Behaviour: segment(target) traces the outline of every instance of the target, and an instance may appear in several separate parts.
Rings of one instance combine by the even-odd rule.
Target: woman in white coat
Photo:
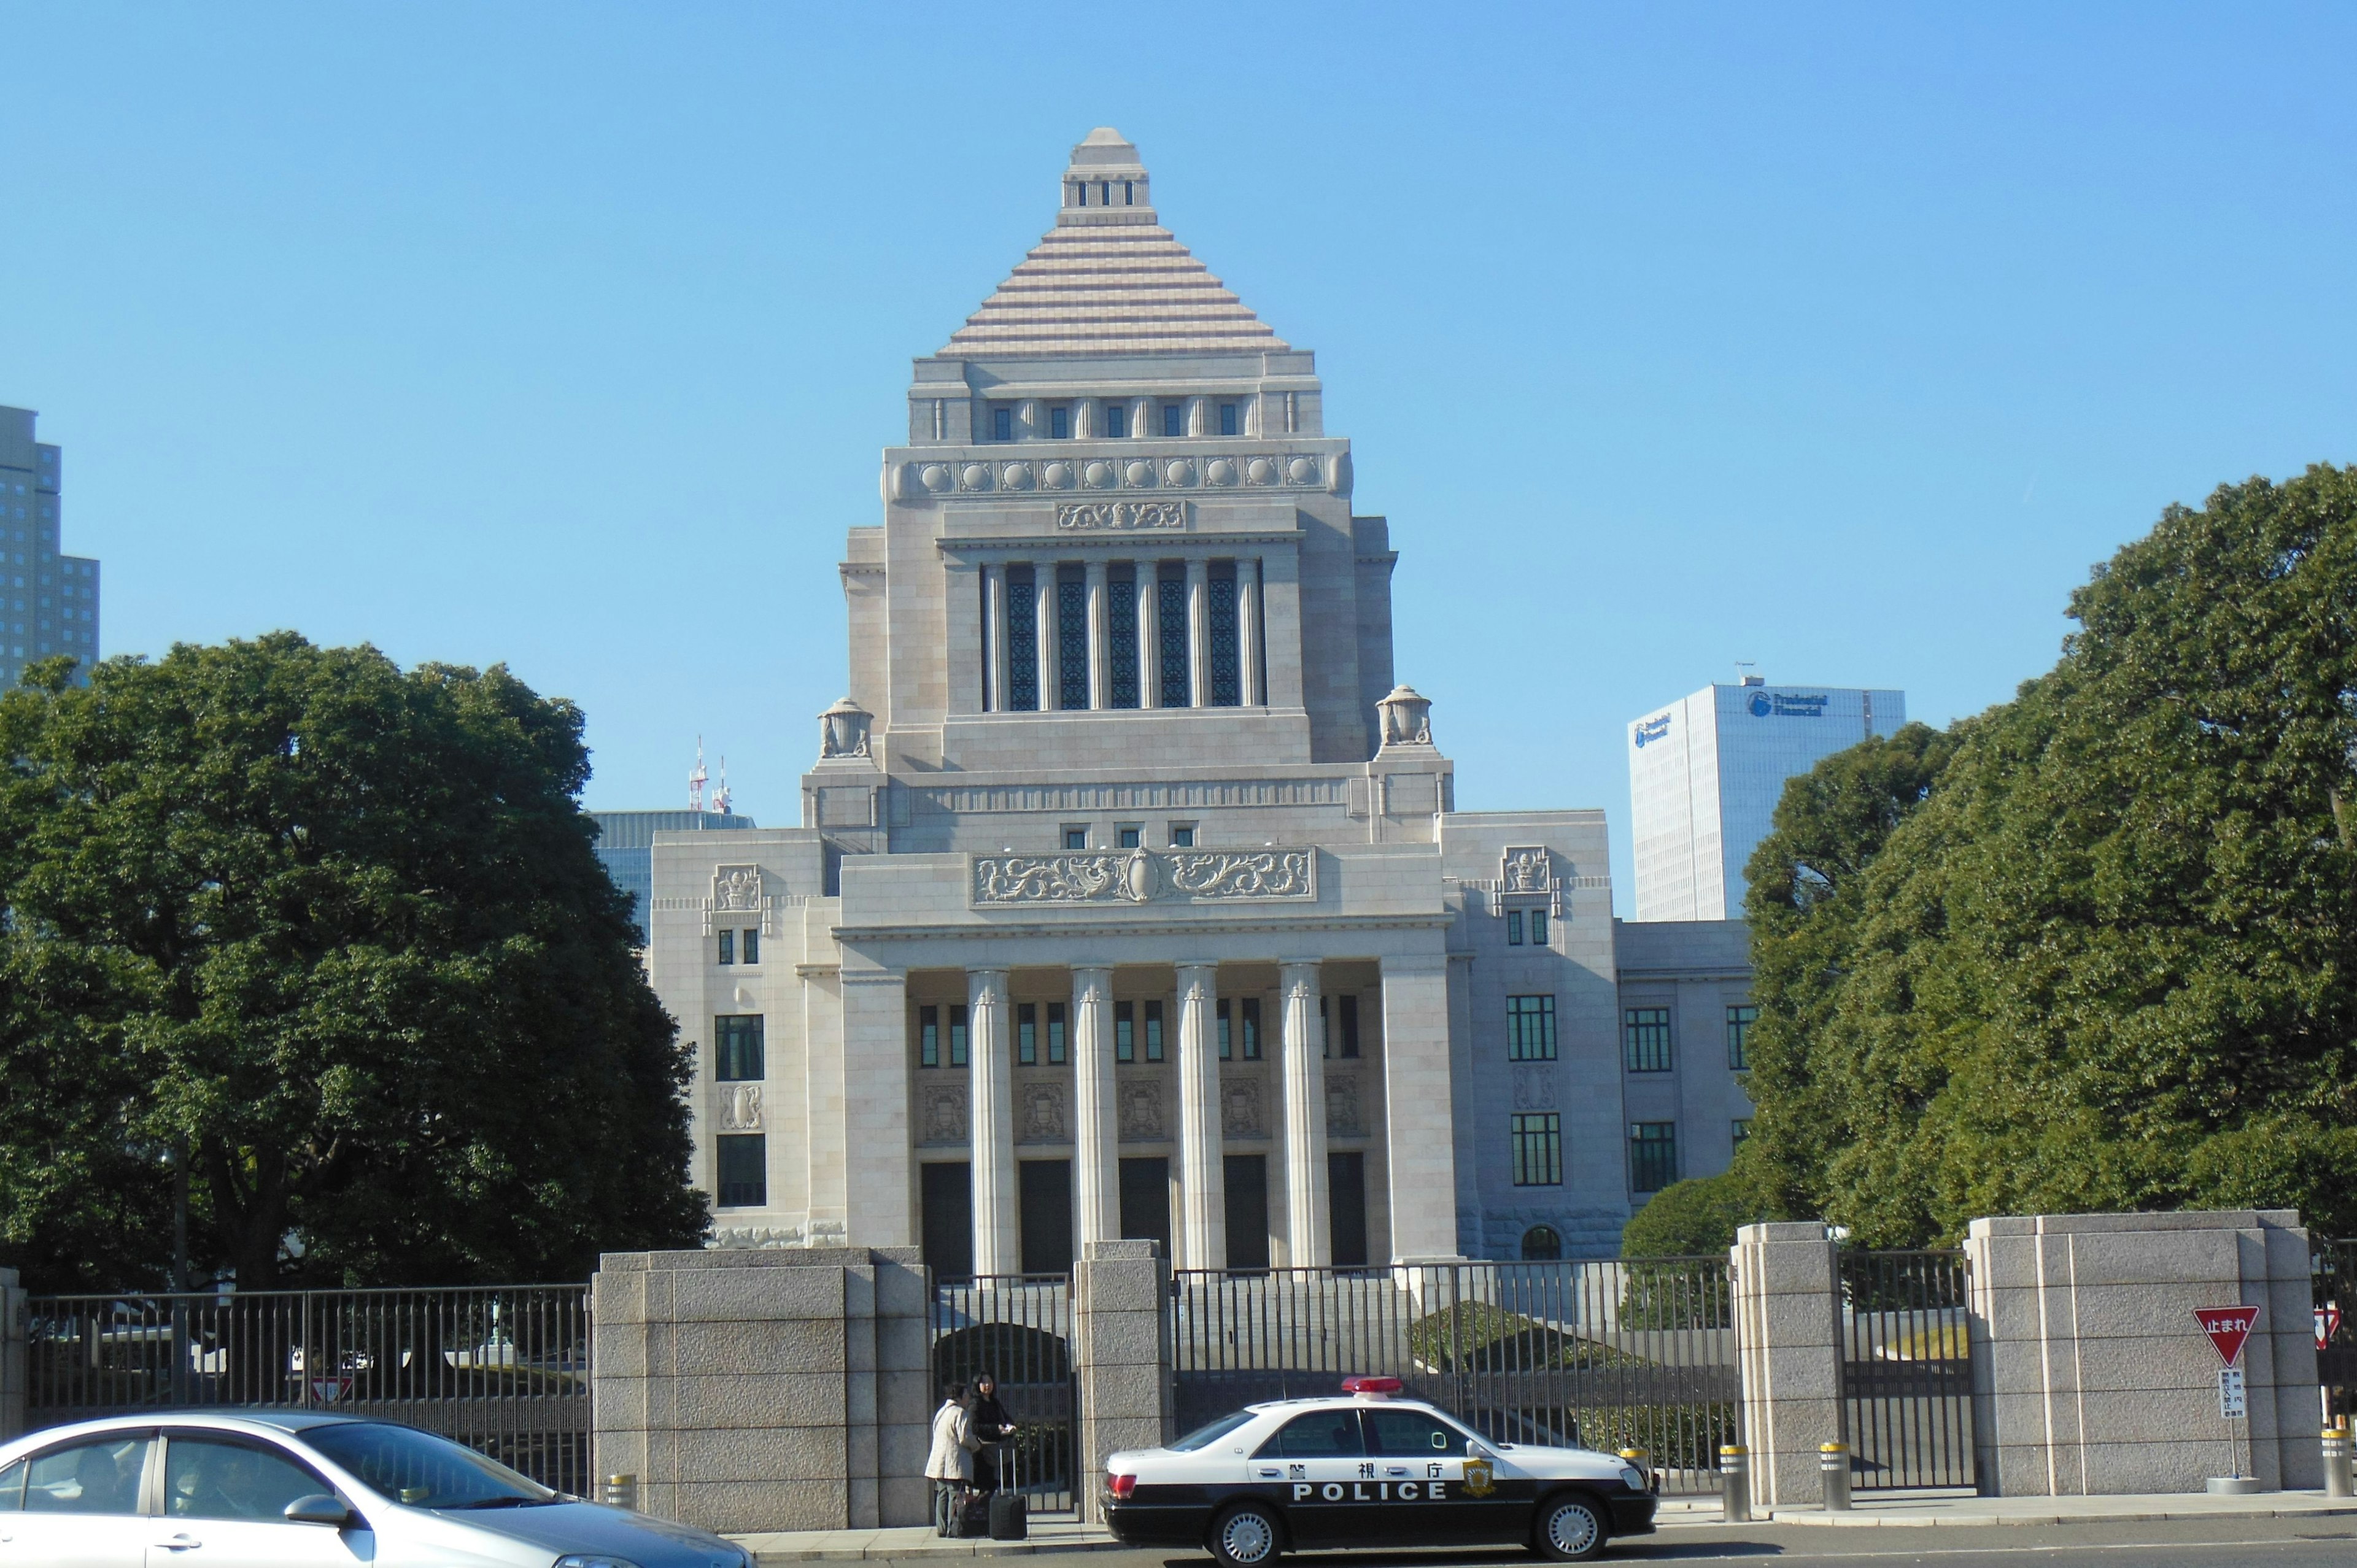
[[[925,1473],[933,1485],[936,1533],[949,1536],[954,1528],[958,1494],[973,1483],[974,1454],[979,1444],[973,1432],[967,1391],[963,1384],[952,1384],[932,1421],[931,1444]]]

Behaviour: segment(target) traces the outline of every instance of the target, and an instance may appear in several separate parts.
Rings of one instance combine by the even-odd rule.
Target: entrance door
[[[1364,1181],[1364,1155],[1360,1152],[1329,1152],[1329,1242],[1332,1263],[1339,1267],[1364,1266],[1369,1262]]]
[[[1019,1164],[1021,1271],[1028,1275],[1069,1274],[1074,1257],[1071,1194],[1071,1165],[1070,1160],[1025,1160]]]
[[[962,1162],[931,1162],[921,1165],[921,1244],[924,1262],[938,1281],[971,1279],[973,1273],[973,1222],[969,1163]]]
[[[1269,1231],[1265,1156],[1261,1155],[1228,1155],[1223,1157],[1227,1251],[1226,1267],[1231,1270],[1261,1270],[1269,1267]]]
[[[1120,1160],[1120,1229],[1124,1239],[1149,1239],[1159,1242],[1165,1259],[1172,1258],[1168,1162],[1165,1157],[1126,1157]]]

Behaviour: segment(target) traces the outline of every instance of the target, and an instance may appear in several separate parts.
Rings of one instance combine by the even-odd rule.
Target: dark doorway
[[[1330,1253],[1333,1265],[1340,1267],[1364,1267],[1369,1261],[1364,1181],[1364,1154],[1360,1152],[1329,1152],[1329,1190],[1330,1222]]]
[[[1071,1165],[1070,1160],[1026,1160],[1019,1164],[1021,1271],[1026,1275],[1069,1274],[1074,1258],[1071,1196]]]
[[[1227,1265],[1230,1270],[1261,1270],[1269,1267],[1268,1205],[1266,1185],[1266,1156],[1260,1155],[1230,1155],[1223,1157]]]
[[[1149,1239],[1159,1242],[1165,1259],[1172,1257],[1168,1163],[1164,1157],[1132,1157],[1120,1159],[1120,1219],[1123,1239]]]
[[[965,1280],[973,1275],[973,1235],[970,1166],[966,1162],[940,1162],[921,1164],[921,1243],[924,1261],[937,1281]]]

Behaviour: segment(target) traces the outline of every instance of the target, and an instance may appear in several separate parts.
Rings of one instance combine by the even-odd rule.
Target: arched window
[[[1549,1226],[1540,1225],[1529,1229],[1522,1238],[1521,1250],[1523,1260],[1532,1262],[1547,1262],[1561,1261],[1562,1246],[1558,1234]]]

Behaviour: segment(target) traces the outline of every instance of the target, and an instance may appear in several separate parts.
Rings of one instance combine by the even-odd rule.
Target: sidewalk
[[[1118,1545],[1103,1528],[1067,1519],[1031,1519],[1027,1541],[997,1541],[985,1539],[950,1539],[937,1536],[931,1525],[853,1530],[782,1532],[730,1536],[762,1565],[789,1563],[870,1561],[913,1558],[952,1560],[975,1557],[1107,1550]]]

